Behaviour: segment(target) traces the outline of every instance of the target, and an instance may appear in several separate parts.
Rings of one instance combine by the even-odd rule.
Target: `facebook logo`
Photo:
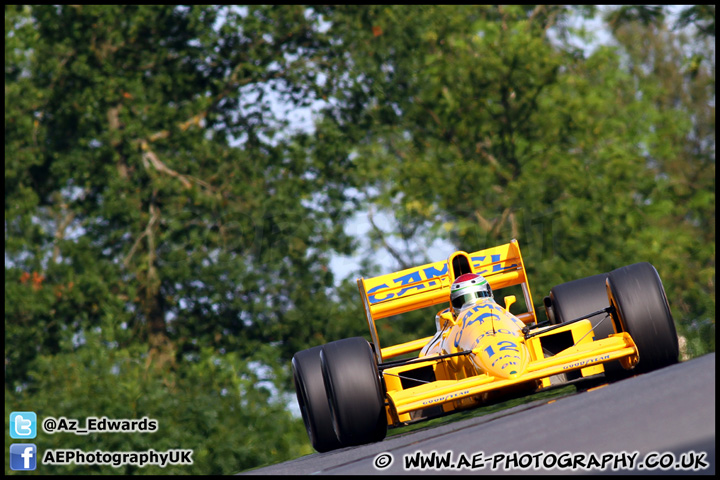
[[[10,470],[21,471],[36,470],[36,464],[37,448],[35,444],[11,444],[10,449]]]
[[[37,418],[35,412],[12,412],[10,415],[10,434],[11,438],[20,439],[32,439],[36,437]]]

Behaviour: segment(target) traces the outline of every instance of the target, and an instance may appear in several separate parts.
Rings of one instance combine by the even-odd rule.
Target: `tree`
[[[348,253],[351,245],[341,228],[346,216],[344,158],[330,165],[307,150],[307,134],[296,135],[271,111],[270,92],[290,105],[305,106],[323,93],[315,78],[322,73],[323,51],[330,41],[317,30],[318,15],[301,7],[52,6],[6,7],[6,191],[6,383],[24,380],[24,367],[34,355],[58,353],[61,338],[80,334],[109,317],[155,349],[172,349],[178,358],[207,345],[252,355],[272,344],[280,349],[265,357],[289,359],[296,350],[305,347],[331,316],[332,273],[327,270],[329,251]],[[19,352],[7,346],[26,342],[29,335],[36,339],[40,351]],[[24,281],[26,273],[42,280]]]

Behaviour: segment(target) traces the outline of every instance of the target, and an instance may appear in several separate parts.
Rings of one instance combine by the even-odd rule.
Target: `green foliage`
[[[6,23],[12,62],[6,80],[6,187],[6,306],[6,320],[11,342],[28,332],[24,325],[32,323],[40,341],[40,350],[10,361],[6,383],[23,381],[25,364],[35,353],[56,354],[60,327],[72,332],[97,326],[104,312],[129,327],[133,340],[156,344],[170,342],[178,347],[178,355],[198,351],[200,345],[229,349],[250,356],[269,343],[278,348],[271,358],[285,362],[331,319],[329,252],[349,253],[350,243],[341,226],[348,213],[344,191],[351,183],[342,172],[346,162],[336,156],[329,167],[321,152],[312,153],[306,135],[279,135],[287,121],[275,117],[265,96],[270,90],[292,106],[304,106],[322,93],[314,78],[321,72],[315,55],[329,40],[315,29],[317,18],[299,6],[284,8],[257,6],[247,8],[147,6],[40,6],[10,10]],[[43,276],[43,283],[30,290],[17,282],[24,273]],[[74,309],[82,313],[72,320],[62,315]]]

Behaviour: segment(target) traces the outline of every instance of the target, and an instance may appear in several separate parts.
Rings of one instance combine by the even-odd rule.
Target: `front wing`
[[[636,364],[638,359],[637,348],[629,334],[623,332],[614,334],[603,340],[580,342],[548,358],[536,355],[536,359],[530,362],[524,374],[514,379],[500,379],[488,374],[475,375],[460,379],[441,379],[404,389],[399,380],[406,369],[402,366],[387,369],[383,371],[387,390],[386,404],[389,423],[395,425],[412,420],[410,413],[442,405],[445,412],[479,403],[476,398],[487,392],[505,389],[512,386],[537,380],[542,386],[549,386],[551,376],[572,371],[581,370],[584,376],[604,372],[601,364],[619,359],[625,368],[630,368]],[[428,357],[426,361],[419,363],[413,363],[412,368],[432,367],[436,372],[442,371],[441,363],[447,360]],[[540,336],[528,340],[531,350],[539,348]]]

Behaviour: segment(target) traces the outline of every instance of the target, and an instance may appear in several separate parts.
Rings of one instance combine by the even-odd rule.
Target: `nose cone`
[[[500,378],[509,379],[519,378],[525,371],[529,362],[529,353],[525,344],[519,341],[518,337],[501,334],[496,334],[484,337],[482,342],[474,350],[473,360],[477,367],[489,374]]]

